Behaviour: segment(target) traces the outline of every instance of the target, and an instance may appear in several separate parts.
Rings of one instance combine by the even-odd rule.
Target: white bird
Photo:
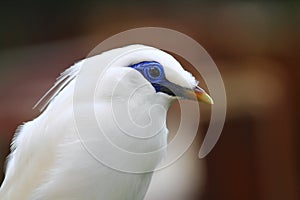
[[[35,119],[24,124],[17,129],[11,147],[11,153],[8,158],[5,174],[5,178],[0,189],[0,200],[143,200],[152,177],[152,171],[161,161],[164,156],[165,150],[147,159],[132,159],[107,149],[104,137],[100,133],[104,133],[116,145],[128,152],[143,153],[154,151],[167,145],[166,111],[175,99],[195,99],[212,104],[212,100],[203,89],[197,86],[198,82],[189,72],[185,71],[176,59],[163,51],[152,47],[141,45],[132,45],[114,49],[78,62],[65,71],[51,90],[52,94],[46,103],[43,112]],[[88,91],[94,92],[93,100],[95,117],[103,129],[96,128],[91,122],[93,118],[87,111],[91,106],[91,99]],[[144,131],[131,130],[133,123]],[[73,114],[75,108],[80,114],[82,110],[82,115]],[[154,105],[159,105],[161,109],[153,109]],[[104,69],[107,62],[111,62],[108,68]],[[101,80],[97,86],[93,85],[97,80]],[[99,69],[102,73],[99,79]],[[134,174],[135,169],[140,172]],[[99,159],[99,154],[104,156]],[[130,115],[131,119],[125,118]],[[79,81],[80,77],[85,78]]]

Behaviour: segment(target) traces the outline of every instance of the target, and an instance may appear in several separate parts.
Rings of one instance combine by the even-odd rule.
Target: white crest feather
[[[39,110],[42,111],[49,105],[52,101],[60,92],[63,88],[67,85],[76,77],[79,72],[81,68],[82,62],[85,60],[83,60],[76,63],[72,66],[67,69],[63,72],[59,76],[54,84],[42,97],[34,106],[33,109],[37,108],[38,106],[40,107]]]

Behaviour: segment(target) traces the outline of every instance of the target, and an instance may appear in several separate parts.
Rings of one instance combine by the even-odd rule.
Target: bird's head
[[[104,78],[107,86],[108,86],[106,91],[115,92],[115,95],[131,95],[135,92],[140,91],[143,96],[147,96],[147,94],[158,96],[166,100],[171,102],[176,99],[188,99],[213,104],[213,100],[211,98],[203,89],[198,86],[198,81],[193,77],[191,73],[187,72],[174,57],[167,53],[158,49],[152,47],[141,45],[131,45],[129,46],[113,50],[109,52],[119,57],[116,60],[108,70],[110,73]]]

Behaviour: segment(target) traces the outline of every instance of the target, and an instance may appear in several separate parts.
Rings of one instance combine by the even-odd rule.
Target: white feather
[[[57,79],[57,80],[53,86],[47,91],[39,101],[35,104],[33,108],[36,108],[37,106],[41,106],[40,111],[43,111],[52,100],[58,95],[60,91],[76,77],[79,72],[83,61],[80,61],[64,71]],[[44,104],[40,104],[44,101],[45,99],[45,103]],[[53,92],[53,93],[51,96],[50,94]],[[46,100],[47,96],[49,98]]]

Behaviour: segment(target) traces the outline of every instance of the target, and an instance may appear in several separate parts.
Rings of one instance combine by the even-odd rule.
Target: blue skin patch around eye
[[[160,63],[153,61],[144,61],[139,63],[128,66],[132,68],[133,68],[141,73],[152,85],[157,93],[160,92],[173,96],[184,97],[186,89],[188,88],[184,88],[171,82],[166,79],[163,67]]]
[[[156,91],[157,92],[162,92],[161,88],[163,87],[160,85],[167,85],[168,81],[169,82],[165,77],[164,71],[162,66],[160,63],[153,61],[144,61],[139,63],[128,66],[132,68],[133,68],[140,72],[152,85]]]

